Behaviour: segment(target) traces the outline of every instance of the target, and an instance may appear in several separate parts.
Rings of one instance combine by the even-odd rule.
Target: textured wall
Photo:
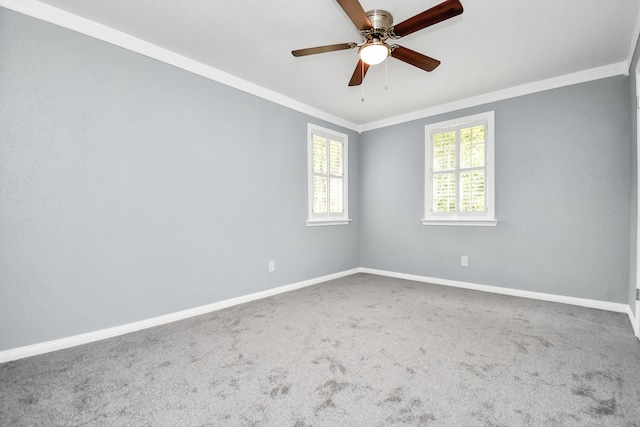
[[[632,169],[631,179],[630,222],[630,270],[629,293],[628,297],[630,306],[635,315],[640,315],[636,311],[636,306],[637,266],[637,258],[638,232],[637,228],[638,222],[638,179],[637,175],[638,171],[637,156],[637,116],[638,110],[636,102],[637,91],[636,84],[636,72],[640,59],[640,51],[636,44],[636,49],[633,58],[632,64],[630,68],[630,97],[631,133],[632,151],[631,155]]]
[[[358,224],[328,227],[307,227],[307,175],[306,138],[308,121],[349,134],[350,194],[357,195],[360,135],[109,44],[0,8],[0,317],[0,350],[2,350],[119,325],[358,267]],[[357,196],[353,198],[349,208],[353,218],[358,216]],[[276,260],[276,273],[267,273],[267,260]]]
[[[629,224],[631,161],[629,99],[629,78],[616,77],[526,96],[365,133],[362,149],[361,230],[361,266],[431,277],[621,303],[628,303],[629,275]],[[496,130],[496,211],[499,224],[495,227],[423,226],[419,221],[423,214],[424,186],[424,128],[425,124],[490,110],[495,110]],[[469,255],[469,267],[460,267],[460,255]]]
[[[128,51],[0,8],[0,351],[144,319],[361,266],[412,274],[616,302],[630,302],[635,269],[635,206],[632,156],[630,108],[633,90],[630,79],[619,77],[550,91],[368,132],[363,135],[337,128],[350,136],[350,226],[306,227],[306,125],[310,121],[321,126],[335,126]],[[424,124],[489,110],[496,111],[497,227],[423,227]],[[460,255],[469,255],[470,267],[459,267]],[[276,260],[276,273],[267,273],[267,260]]]

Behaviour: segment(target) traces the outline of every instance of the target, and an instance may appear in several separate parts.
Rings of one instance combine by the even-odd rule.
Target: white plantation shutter
[[[433,156],[432,157],[433,183],[433,195],[432,211],[437,212],[455,212],[456,210],[456,169],[457,162],[456,139],[456,131],[448,131],[433,134],[432,139]]]
[[[312,168],[313,180],[312,190],[313,204],[312,212],[315,214],[326,214],[328,205],[328,184],[327,177],[328,165],[327,148],[328,146],[326,138],[313,134]]]
[[[493,112],[426,126],[425,131],[425,171],[425,218],[422,222],[426,225],[445,223],[455,225],[457,220],[465,225],[495,225],[494,205],[493,130]],[[472,221],[489,222],[473,224]]]
[[[329,188],[330,200],[330,213],[337,213],[341,214],[343,211],[343,170],[342,166],[343,156],[343,142],[331,140],[330,142],[329,155],[329,180],[330,184]]]
[[[328,199],[328,195],[327,178],[320,176],[313,176],[313,213],[317,215],[327,214]]]
[[[432,212],[456,212],[456,175],[451,173],[440,173],[434,174],[433,181],[433,197]]]
[[[480,125],[463,127],[459,130],[460,148],[460,208],[461,212],[484,212],[486,204],[485,181],[487,165],[486,157],[485,131],[487,124],[484,122]]]
[[[347,135],[309,124],[308,128],[309,140],[309,212],[308,225],[342,224],[348,222],[347,207],[347,175],[346,171],[347,161]]]
[[[477,124],[464,124],[448,128],[443,131],[436,131],[432,137],[432,146],[433,154],[432,158],[433,182],[432,212],[439,213],[483,213],[485,209],[485,180],[487,164],[484,139],[486,123]]]

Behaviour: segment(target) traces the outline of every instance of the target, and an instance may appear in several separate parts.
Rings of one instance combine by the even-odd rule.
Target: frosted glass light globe
[[[374,40],[373,42],[363,45],[360,49],[359,53],[361,60],[370,65],[378,64],[385,60],[389,54],[390,50],[388,46],[384,43],[379,41]]]

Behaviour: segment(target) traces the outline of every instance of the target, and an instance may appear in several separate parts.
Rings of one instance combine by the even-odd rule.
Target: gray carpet
[[[375,426],[425,425],[444,426],[640,426],[640,343],[633,335],[627,315],[571,306],[360,274],[167,325],[91,344],[0,365],[0,424],[7,426]]]

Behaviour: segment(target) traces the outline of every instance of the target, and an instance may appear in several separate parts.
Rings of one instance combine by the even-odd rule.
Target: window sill
[[[349,219],[336,219],[332,220],[307,220],[306,222],[307,226],[321,226],[342,225],[346,225],[348,224],[353,220]]]
[[[449,218],[435,219],[431,218],[429,219],[422,219],[421,221],[423,225],[435,225],[458,226],[497,226],[498,221],[494,219],[476,219],[454,218]]]

